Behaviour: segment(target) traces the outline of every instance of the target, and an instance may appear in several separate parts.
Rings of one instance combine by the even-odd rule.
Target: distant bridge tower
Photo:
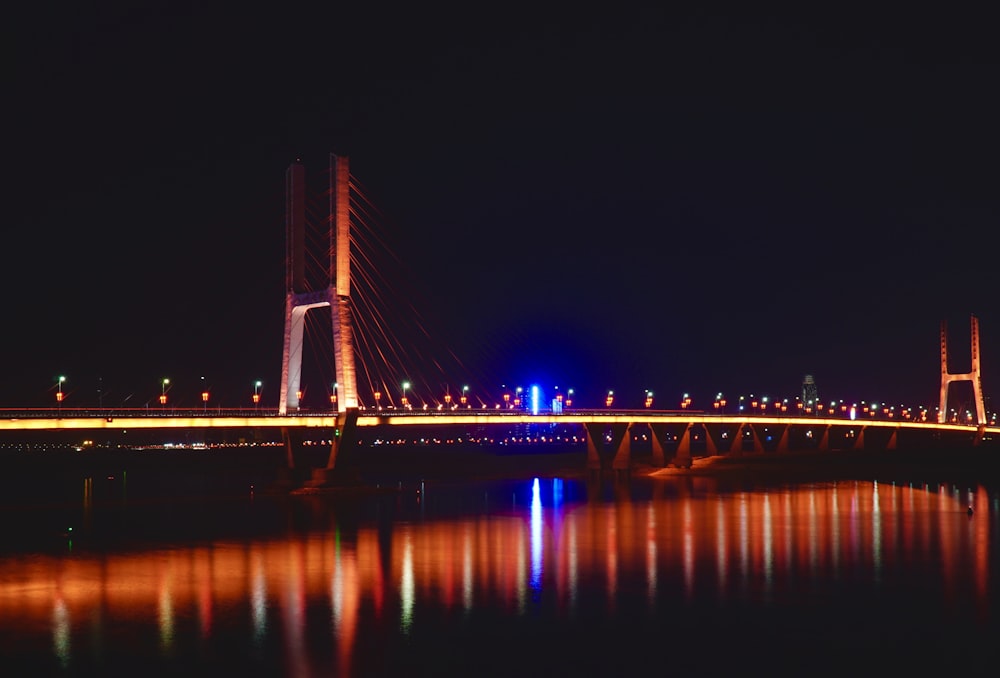
[[[941,381],[940,402],[938,414],[938,423],[945,423],[947,419],[947,401],[949,384],[956,381],[971,381],[972,385],[978,425],[985,426],[987,422],[986,412],[981,383],[981,368],[979,343],[979,328],[978,319],[973,315],[971,319],[971,371],[967,373],[953,374],[948,371],[947,332],[946,321],[942,321],[940,339],[941,363]]]
[[[305,171],[300,163],[291,164],[286,173],[286,296],[284,334],[279,413],[284,414],[299,407],[305,315],[311,309],[329,306],[332,310],[333,347],[338,399],[336,406],[339,413],[358,407],[357,384],[354,358],[350,293],[350,252],[349,159],[330,154],[329,216],[326,236],[329,256],[324,274],[326,288],[311,289],[305,273],[306,249],[306,202]]]

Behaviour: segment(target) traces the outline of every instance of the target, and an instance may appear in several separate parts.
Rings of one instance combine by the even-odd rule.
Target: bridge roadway
[[[665,441],[676,442],[671,464],[685,469],[692,466],[692,440],[701,440],[707,454],[742,453],[748,443],[756,453],[765,451],[762,435],[778,442],[771,446],[779,452],[790,450],[791,431],[805,429],[817,449],[826,450],[836,447],[865,448],[865,432],[869,429],[890,429],[881,446],[895,450],[899,430],[966,433],[974,446],[988,436],[1000,434],[1000,426],[982,426],[886,419],[852,420],[844,417],[727,415],[697,412],[642,410],[605,410],[534,414],[506,411],[385,411],[354,410],[344,413],[278,415],[276,411],[141,410],[122,413],[103,411],[50,411],[7,410],[0,412],[0,431],[136,430],[141,429],[277,428],[282,431],[290,469],[298,467],[291,430],[336,429],[326,467],[313,469],[314,483],[324,484],[332,477],[341,448],[355,437],[356,428],[386,426],[455,426],[579,424],[586,430],[588,470],[597,471],[607,468],[608,447],[613,456],[610,466],[617,474],[630,471],[632,436],[627,434],[633,425],[647,426],[651,431],[652,464],[666,467]],[[830,441],[833,430],[842,437],[838,442]],[[767,427],[775,427],[773,434]]]
[[[656,424],[742,425],[873,428],[963,432],[1000,435],[1000,426],[984,426],[876,418],[853,420],[841,417],[798,416],[758,416],[651,410],[602,410],[531,414],[523,412],[487,410],[402,412],[397,410],[377,412],[359,410],[356,424],[360,427],[401,426],[555,424],[598,424],[611,425]],[[216,428],[336,428],[344,422],[344,415],[303,413],[280,415],[274,410],[175,410],[169,411],[137,410],[122,412],[103,410],[67,410],[60,413],[49,410],[0,410],[0,431],[90,430]]]

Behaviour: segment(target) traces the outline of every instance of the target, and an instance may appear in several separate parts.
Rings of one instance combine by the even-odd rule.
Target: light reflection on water
[[[945,628],[948,615],[993,633],[998,625],[989,603],[998,598],[998,519],[996,503],[982,487],[965,490],[850,482],[731,492],[700,491],[696,486],[654,484],[638,492],[615,492],[612,499],[585,494],[567,499],[569,481],[536,479],[515,487],[511,505],[500,512],[482,505],[437,515],[433,509],[436,488],[422,485],[416,511],[387,518],[359,518],[357,507],[324,506],[322,498],[310,498],[317,510],[329,512],[327,526],[275,536],[192,543],[173,541],[145,547],[21,554],[0,559],[0,643],[6,657],[34,657],[40,665],[99,669],[115,664],[121,652],[136,653],[135,661],[175,660],[174,666],[201,665],[207,655],[256,657],[277,674],[304,676],[378,673],[393,667],[392,652],[409,653],[429,636],[443,638],[486,616],[459,651],[466,662],[488,661],[473,648],[490,646],[489,634],[522,618],[540,619],[548,632],[572,627],[576,644],[592,642],[585,625],[596,619],[625,624],[641,617],[648,626],[695,625],[692,611],[791,610],[807,625],[823,625],[822,614],[874,615],[875,603],[850,612],[840,595],[862,605],[868,597],[897,608],[908,599],[937,611]],[[910,610],[877,609],[895,624],[905,624]],[[402,494],[389,500],[396,509],[413,499]],[[126,631],[134,645],[121,646]]]

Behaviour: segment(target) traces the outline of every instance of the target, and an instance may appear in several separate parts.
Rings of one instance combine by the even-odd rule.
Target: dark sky
[[[390,247],[401,256],[434,338],[477,372],[477,384],[556,384],[595,404],[612,388],[623,405],[639,405],[647,388],[668,408],[690,391],[702,406],[715,391],[795,396],[805,373],[814,374],[822,397],[935,405],[939,385],[938,332],[942,319],[953,325],[954,370],[968,368],[968,317],[980,317],[985,391],[1000,390],[1000,317],[997,228],[1000,223],[1000,52],[996,13],[855,10],[844,4],[774,15],[727,9],[542,9],[530,6],[325,3],[322,9],[207,8],[199,2],[120,3],[16,11],[7,22],[4,244],[0,273],[4,294],[0,407],[50,404],[55,375],[65,374],[75,402],[89,405],[100,382],[109,401],[140,405],[158,395],[160,378],[171,375],[181,399],[192,397],[203,374],[236,405],[250,381],[263,377],[276,404],[282,341],[285,168],[296,159],[321,174],[331,151],[349,156],[353,173],[382,212]]]

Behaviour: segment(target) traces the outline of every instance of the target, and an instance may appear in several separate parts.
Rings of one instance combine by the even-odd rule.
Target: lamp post
[[[460,397],[460,401],[463,407],[468,407],[468,393],[469,387],[467,386],[463,386],[462,393]]]
[[[570,408],[572,405],[572,400],[574,393],[574,389],[570,388],[567,392],[567,396],[565,404],[566,408]]]
[[[66,376],[59,376],[57,379],[57,390],[56,397],[58,408],[61,415],[61,406],[64,398],[64,394],[62,390],[62,385],[66,380]]]
[[[647,390],[645,396],[645,408],[650,409],[653,403],[653,393],[651,390]]]
[[[200,379],[202,386],[201,398],[203,402],[203,411],[207,413],[207,403],[209,399],[209,392],[205,384],[205,377],[201,375]]]
[[[255,406],[255,411],[259,411],[260,394],[260,390],[262,386],[262,381],[258,380],[254,384],[254,392],[252,396],[252,400]]]
[[[376,410],[379,411],[381,410],[380,401],[382,393],[376,390],[373,395],[375,402]]]
[[[332,389],[331,393],[330,398],[332,409],[336,411],[338,408],[338,393],[339,383],[335,381],[332,385]]]
[[[410,382],[406,381],[401,384],[402,394],[401,400],[401,404],[404,409],[409,409],[409,402],[406,393],[411,386]]]
[[[614,394],[613,390],[609,390],[606,397],[605,402],[606,407],[610,409],[613,404],[614,400]]]
[[[167,403],[167,392],[170,382],[169,378],[164,378],[161,382],[161,394],[159,398],[160,405],[165,407]]]

